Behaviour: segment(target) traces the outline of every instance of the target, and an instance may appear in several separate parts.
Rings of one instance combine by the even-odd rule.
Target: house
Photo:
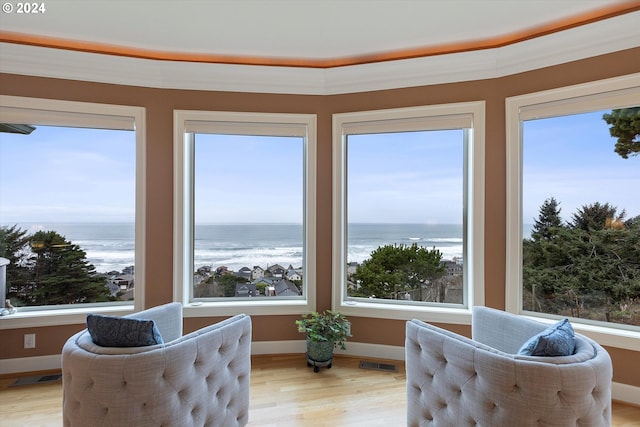
[[[278,264],[275,264],[268,267],[267,266],[267,271],[274,277],[278,278],[282,278],[284,275],[286,270],[282,266]]]
[[[238,270],[238,271],[234,273],[237,277],[240,277],[245,279],[250,282],[252,275],[252,270],[247,267],[243,267]]]
[[[275,296],[275,289],[274,282],[280,280],[272,277],[267,277],[266,276],[251,282],[257,289],[259,294],[269,296]]]
[[[244,283],[242,284],[237,284],[236,287],[236,291],[235,296],[238,297],[254,297],[259,295],[256,288],[256,285],[252,283]]]
[[[231,272],[227,266],[220,266],[215,269],[215,275],[231,274]]]
[[[265,270],[262,267],[258,266],[253,266],[252,270],[251,271],[251,275],[250,280],[254,281],[264,277]]]
[[[290,281],[286,279],[282,279],[274,283],[276,296],[300,296],[301,294],[300,290]]]
[[[300,269],[296,269],[294,268],[290,265],[285,274],[285,276],[288,280],[293,281],[298,281],[302,280],[303,276],[303,271],[300,267]]]
[[[130,291],[131,295],[134,288],[135,284],[135,276],[132,274],[122,274],[118,275],[114,275],[107,278],[107,286],[110,290],[113,297],[119,293],[124,294]]]
[[[264,277],[252,283],[253,286],[258,289],[265,289],[264,295],[269,296],[300,296],[301,292],[295,284],[285,278],[269,277]]]
[[[445,261],[443,262],[445,269],[445,275],[450,276],[459,276],[463,274],[463,265],[458,263],[455,261]]]
[[[110,280],[118,286],[121,291],[125,291],[133,288],[134,286],[134,275],[130,274],[122,274]]]

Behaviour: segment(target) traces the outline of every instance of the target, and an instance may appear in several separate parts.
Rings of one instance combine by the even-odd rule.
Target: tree
[[[630,309],[640,297],[640,223],[637,216],[623,223],[624,211],[617,216],[617,209],[608,204],[596,203],[584,206],[573,215],[573,224],[556,228],[552,239],[535,239],[523,239],[523,306],[525,310],[631,324],[640,324],[640,318]]]
[[[11,227],[0,226],[0,257],[8,259],[10,263],[6,271],[6,283],[14,288],[19,284],[26,282],[31,275],[29,267],[33,264],[33,254],[28,248],[28,240],[27,231],[20,229],[15,225]]]
[[[54,231],[38,231],[32,235],[29,241],[32,250],[35,255],[35,263],[33,267],[33,276],[29,285],[29,291],[25,296],[27,305],[47,305],[114,301],[106,284],[106,278],[96,274],[95,267],[86,261],[86,253],[77,245],[73,244]]]
[[[617,141],[615,145],[615,152],[625,159],[630,156],[634,156],[640,154],[640,107],[615,109],[609,114],[603,114],[603,120],[611,126],[609,130],[612,137],[616,137]]]
[[[578,212],[573,214],[571,225],[575,228],[579,228],[586,231],[606,229],[608,223],[612,229],[612,225],[618,223],[622,224],[626,213],[624,210],[617,216],[617,207],[612,206],[607,203],[603,204],[596,202],[589,205],[584,205],[576,211]]]
[[[360,286],[350,295],[388,299],[400,299],[408,291],[416,290],[420,293],[423,287],[443,275],[444,267],[441,262],[442,258],[441,252],[436,249],[429,250],[414,243],[409,246],[403,244],[386,245],[379,247],[372,252],[370,257],[358,266],[353,278]]]
[[[551,239],[556,233],[558,228],[562,226],[562,221],[560,215],[560,211],[559,204],[554,197],[546,199],[539,209],[539,217],[535,220],[533,228],[532,236],[535,240],[544,239]]]
[[[200,298],[215,297],[220,296],[216,294],[217,286],[214,280],[214,276],[209,276],[199,281],[194,287],[194,298]],[[199,276],[198,275],[194,275],[194,279]]]
[[[227,273],[225,273],[220,275],[215,279],[218,286],[224,289],[224,297],[236,297],[236,288],[238,284],[246,283],[246,279]]]

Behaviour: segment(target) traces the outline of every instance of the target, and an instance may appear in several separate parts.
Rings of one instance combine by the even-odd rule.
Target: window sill
[[[357,301],[342,301],[338,307],[332,308],[346,315],[361,317],[380,318],[384,319],[403,320],[419,319],[424,321],[440,323],[453,324],[471,325],[472,315],[471,309],[464,307],[446,307],[406,305],[383,303],[373,303]]]
[[[249,315],[299,315],[313,311],[315,308],[309,301],[300,299],[301,300],[279,300],[275,301],[261,300],[254,300],[249,303],[237,300],[231,301],[197,301],[183,304],[183,317],[204,317],[231,316],[242,312],[243,313]]]
[[[34,327],[80,324],[86,323],[86,315],[89,313],[94,313],[114,315],[126,315],[134,312],[134,305],[119,305],[108,307],[89,307],[39,310],[21,311],[5,316],[0,316],[0,330]]]

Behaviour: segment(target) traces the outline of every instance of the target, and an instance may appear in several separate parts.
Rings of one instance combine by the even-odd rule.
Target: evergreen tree
[[[220,275],[216,278],[216,282],[218,286],[224,289],[224,297],[236,297],[236,288],[238,284],[246,283],[246,279],[236,276],[232,274],[225,273]]]
[[[29,242],[35,255],[35,263],[33,267],[33,277],[28,295],[28,305],[46,305],[100,302],[113,300],[106,284],[106,278],[96,275],[95,267],[86,261],[86,253],[77,245],[73,244],[54,231],[39,231],[32,235]]]
[[[573,215],[571,225],[575,228],[579,228],[586,231],[599,230],[606,228],[608,224],[623,223],[626,212],[623,210],[618,216],[617,211],[617,207],[612,206],[607,203],[603,204],[596,202],[589,205],[584,205]]]
[[[640,152],[640,107],[615,109],[609,114],[603,114],[603,120],[611,126],[609,130],[612,137],[616,137],[617,141],[615,145],[615,152],[625,159],[631,156],[637,156]]]
[[[546,239],[550,239],[557,233],[557,229],[562,226],[562,221],[561,221],[559,204],[554,197],[552,197],[545,200],[539,210],[539,216],[535,221],[533,226],[532,237],[535,240]]]
[[[397,245],[387,245],[379,247],[372,252],[370,258],[359,265],[353,278],[360,286],[354,291],[349,294],[355,296],[374,297],[384,299],[398,299],[398,295],[403,295],[406,291],[417,290],[421,291],[423,286],[442,276],[444,272],[444,267],[441,262],[442,258],[441,252],[435,249],[429,250],[414,243],[409,246],[403,244]]]
[[[523,244],[523,308],[527,310],[638,325],[640,318],[629,309],[640,296],[640,222],[637,217],[623,223],[624,212],[617,216],[617,209],[607,204],[594,203],[579,209],[574,215],[573,227],[557,227],[553,239],[524,239]]]
[[[33,265],[34,259],[32,252],[28,249],[28,240],[27,231],[20,229],[15,225],[11,227],[0,226],[0,256],[9,260],[9,264],[6,270],[6,279],[8,294],[7,296],[10,297],[17,293],[22,293],[26,291],[22,285],[28,282],[31,275],[31,271],[30,267]],[[12,289],[16,290],[13,292],[9,291]]]

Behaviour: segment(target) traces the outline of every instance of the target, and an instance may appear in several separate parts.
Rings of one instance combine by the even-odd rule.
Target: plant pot
[[[328,362],[332,360],[334,346],[333,342],[312,341],[307,338],[307,357],[311,360],[315,362]]]

